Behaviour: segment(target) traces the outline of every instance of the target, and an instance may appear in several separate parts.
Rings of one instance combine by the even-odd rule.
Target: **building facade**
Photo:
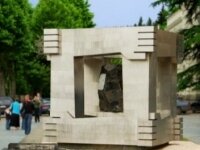
[[[184,29],[188,29],[192,27],[192,24],[188,22],[187,21],[186,14],[187,16],[187,11],[183,6],[182,8],[170,16],[167,21],[167,28],[166,30],[168,31],[177,33]],[[200,91],[198,90],[193,90],[192,88],[188,88],[182,91],[178,92],[178,95],[184,99],[189,100],[199,100],[200,98]],[[191,66],[197,63],[197,61],[193,60],[192,59],[189,55],[185,60],[178,64],[177,69],[177,73],[181,72],[185,70]],[[195,25],[199,25],[199,20],[197,20],[192,23]]]

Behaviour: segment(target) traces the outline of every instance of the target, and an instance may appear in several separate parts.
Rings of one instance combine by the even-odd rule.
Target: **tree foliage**
[[[29,21],[30,16],[31,8],[27,0],[15,0],[17,1],[11,0],[1,0],[0,3],[0,50],[1,52],[6,51],[15,51],[25,49],[28,47],[30,47],[29,39],[29,34],[25,34],[30,32],[29,27],[30,19]]]
[[[33,62],[32,62],[31,66],[36,66],[33,68],[39,68],[37,69],[33,69],[32,71],[32,75],[29,80],[32,84],[37,83],[34,81],[38,81],[38,82],[43,84],[40,88],[41,91],[42,89],[43,95],[48,92],[43,90],[49,90],[49,88],[45,88],[45,85],[50,88],[50,66],[49,62],[46,61],[46,56],[43,55],[41,50],[42,46],[41,46],[43,34],[43,29],[46,28],[60,28],[58,29],[67,28],[85,28],[94,27],[95,24],[93,23],[92,18],[93,20],[93,15],[89,10],[89,5],[88,1],[82,0],[40,0],[33,13],[32,26],[34,32],[35,48],[37,50],[34,55],[37,57],[37,61]],[[32,91],[36,91],[36,87],[35,89],[32,89]]]
[[[88,1],[84,0],[40,0],[38,5],[33,9],[27,0],[1,0],[0,3],[0,72],[2,72],[4,76],[4,81],[6,81],[5,87],[7,96],[9,95],[10,87],[15,80],[16,82],[16,88],[17,94],[21,94],[30,93],[41,92],[44,96],[49,96],[50,88],[50,63],[46,60],[46,56],[42,54],[42,36],[44,28],[85,28],[92,27],[95,25],[92,20],[94,15],[89,11],[89,5]]]
[[[182,7],[183,6],[188,10],[187,13],[187,18],[189,22],[193,22],[193,18],[195,20],[199,18],[200,16],[199,5],[200,7],[200,1],[198,0],[157,0],[151,4],[153,5],[151,6],[155,7],[159,5],[163,5],[168,7],[170,15],[171,14],[173,13]]]
[[[31,34],[29,26],[30,24],[30,20],[31,7],[27,0],[1,0],[0,3],[0,71],[2,72],[4,79],[5,87],[5,93],[6,95],[10,95],[12,93],[11,89],[13,89],[14,84],[17,70],[18,61],[21,59],[22,54],[27,50],[31,50],[32,49],[31,42]]]
[[[159,25],[159,28],[163,30],[166,28],[167,24],[167,20],[168,12],[163,5],[162,8],[160,12],[158,13],[158,17],[155,23],[155,25]]]
[[[34,31],[39,35],[41,35],[44,28],[83,28],[94,27],[94,23],[92,21],[93,15],[89,10],[89,5],[87,1],[83,0],[40,0],[39,3],[36,8],[33,15],[33,23]]]
[[[143,26],[143,19],[144,18],[140,17],[138,22],[138,26]]]
[[[167,9],[168,15],[172,14],[183,6],[186,8],[187,12],[187,19],[190,24],[191,22],[192,27],[191,28],[183,30],[179,33],[184,35],[184,55],[183,60],[190,59],[190,60],[194,60],[195,63],[183,71],[178,74],[178,90],[183,90],[189,88],[195,89],[196,90],[200,90],[200,25],[194,25],[194,21],[197,21],[200,16],[200,12],[199,9],[200,5],[200,1],[198,0],[157,0],[152,4],[153,6],[162,5],[167,6],[168,10]]]
[[[188,59],[194,60],[196,63],[178,74],[178,88],[179,90],[183,90],[190,87],[196,90],[200,90],[200,26],[198,25],[196,25],[189,29],[186,29],[180,32],[184,35],[184,51],[183,60]]]
[[[153,24],[152,20],[150,19],[152,18],[148,18],[146,25],[148,26],[152,26]]]
[[[145,24],[142,17],[140,17],[138,23],[133,25],[136,26],[150,26],[154,25],[154,24],[150,17],[148,19],[146,23]]]

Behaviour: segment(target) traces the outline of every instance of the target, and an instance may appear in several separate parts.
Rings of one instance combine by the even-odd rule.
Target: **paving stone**
[[[48,144],[44,143],[46,144],[38,143],[10,143],[8,147],[8,150],[58,150],[58,148],[57,144]]]

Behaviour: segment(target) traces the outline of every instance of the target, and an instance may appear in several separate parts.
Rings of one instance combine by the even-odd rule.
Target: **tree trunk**
[[[0,70],[0,96],[5,96],[5,89],[4,86],[5,88],[4,83],[4,79],[3,74]]]

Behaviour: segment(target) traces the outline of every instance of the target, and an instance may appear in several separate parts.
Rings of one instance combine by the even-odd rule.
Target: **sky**
[[[149,17],[154,21],[156,20],[158,12],[160,11],[161,7],[158,7],[154,8],[150,5],[154,0],[89,0],[90,5],[90,11],[94,13],[94,17],[93,21],[96,23],[96,27],[106,27],[125,26],[129,26],[138,23],[140,17],[142,17],[145,24]],[[37,4],[38,0],[29,0],[33,5],[34,6]]]

